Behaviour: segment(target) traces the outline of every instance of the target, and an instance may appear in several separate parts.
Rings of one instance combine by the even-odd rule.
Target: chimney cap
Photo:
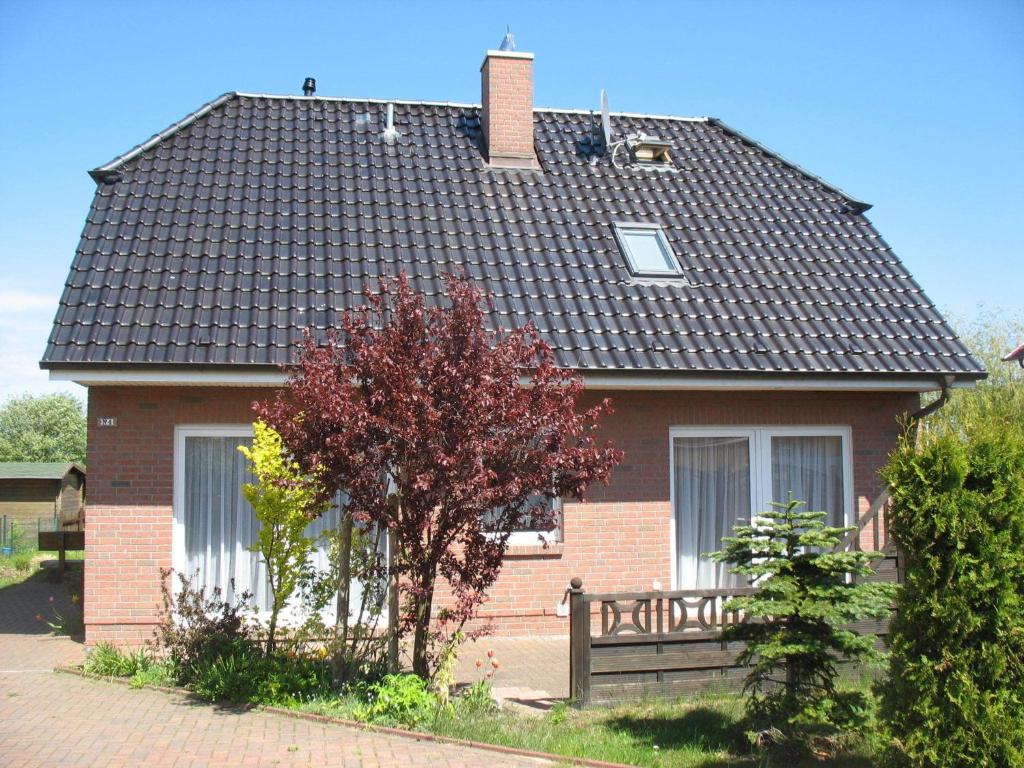
[[[509,25],[506,28],[506,33],[500,45],[498,50],[505,52],[514,52],[516,49],[515,39],[513,34]]]
[[[315,78],[311,77],[306,77],[303,84],[302,88],[304,96],[311,96],[315,94],[316,90],[316,82]]]

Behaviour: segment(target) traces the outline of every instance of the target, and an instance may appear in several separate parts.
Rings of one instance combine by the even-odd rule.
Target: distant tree
[[[51,462],[73,461],[84,462],[86,451],[86,419],[82,403],[70,394],[33,396],[27,394],[9,399],[0,409],[0,461]]]
[[[953,390],[946,405],[927,418],[926,427],[931,431],[951,433],[962,439],[982,424],[1004,423],[1024,434],[1024,370],[1017,362],[1007,362],[1000,359],[1024,341],[1024,316],[1006,316],[983,312],[973,321],[953,321],[954,326],[965,345],[988,372],[988,376],[974,387]]]
[[[323,344],[309,336],[288,384],[274,402],[256,407],[262,419],[280,433],[288,450],[307,472],[314,473],[330,494],[344,489],[356,521],[391,529],[396,540],[395,574],[402,584],[401,631],[413,631],[413,671],[425,679],[431,675],[430,649],[437,640],[448,642],[476,612],[499,573],[511,533],[528,525],[549,530],[556,524],[547,499],[562,496],[580,498],[590,483],[606,481],[622,454],[609,444],[597,444],[596,425],[609,403],[579,412],[576,406],[583,389],[582,379],[556,368],[551,350],[532,327],[499,334],[486,328],[482,295],[467,279],[447,278],[445,306],[428,307],[403,274],[364,292],[368,306],[341,316],[339,333],[331,333]],[[453,598],[451,605],[434,614],[435,587],[440,577],[446,582]]]

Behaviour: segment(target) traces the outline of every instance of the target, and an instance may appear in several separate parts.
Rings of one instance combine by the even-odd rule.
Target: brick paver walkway
[[[132,690],[118,684],[78,678],[51,672],[0,676],[0,763],[29,768],[48,766],[76,767],[155,766],[339,766],[367,768],[374,766],[537,766],[547,762],[413,739],[300,720],[269,713],[218,708],[177,695],[151,690]]]
[[[40,612],[49,617],[49,596],[54,595],[54,605],[71,607],[64,587],[43,582],[30,582],[0,590],[0,764],[32,768],[45,766],[80,767],[151,766],[155,768],[238,766],[343,766],[357,768],[377,766],[548,766],[548,762],[297,719],[269,713],[220,708],[156,690],[133,690],[119,684],[85,679],[50,671],[54,665],[79,661],[84,653],[80,644],[66,638],[48,638],[46,625],[34,617]]]
[[[0,673],[25,673],[31,671],[50,671],[55,665],[80,663],[84,656],[82,643],[67,637],[54,637],[46,621],[52,619],[56,610],[66,616],[79,609],[73,608],[70,594],[63,584],[34,579],[0,589]]]

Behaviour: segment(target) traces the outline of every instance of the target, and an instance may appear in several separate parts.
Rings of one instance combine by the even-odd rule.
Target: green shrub
[[[482,680],[467,687],[459,696],[454,699],[454,712],[456,716],[467,715],[476,715],[494,712],[498,708],[493,698],[493,689],[489,682]]]
[[[884,474],[894,489],[889,520],[892,536],[904,555],[906,580],[891,629],[890,678],[879,688],[886,740],[884,757],[888,765],[930,767],[1024,765],[1024,441],[1019,424],[996,419],[975,421],[966,431],[945,429],[924,434],[919,447],[905,439]]]
[[[410,727],[418,727],[432,720],[437,710],[437,699],[430,691],[426,682],[414,674],[392,674],[386,676],[379,682],[369,687],[367,703],[356,708],[354,715],[360,721],[386,725],[398,725]]]
[[[11,564],[16,571],[24,573],[30,570],[33,565],[36,551],[20,551],[12,555]]]
[[[748,524],[735,526],[733,537],[723,537],[723,550],[710,554],[715,561],[733,564],[733,572],[758,580],[759,590],[753,595],[729,599],[722,610],[741,612],[749,621],[729,625],[723,632],[724,640],[745,642],[736,663],[750,668],[745,682],[755,726],[762,731],[753,735],[759,743],[773,743],[791,750],[820,752],[839,748],[843,733],[864,727],[870,715],[870,703],[861,692],[838,690],[839,661],[871,662],[878,660],[874,636],[861,636],[843,626],[869,617],[883,618],[888,614],[895,585],[851,580],[872,574],[870,563],[879,553],[835,550],[850,529],[825,526],[825,512],[801,511],[802,502],[791,499],[785,504],[773,504],[773,510],[760,513]]]
[[[146,648],[123,651],[109,643],[99,643],[88,655],[84,664],[84,671],[90,674],[107,677],[131,677],[139,673],[149,670],[155,663],[153,657]]]
[[[325,662],[299,656],[287,656],[283,654],[264,655],[258,644],[248,639],[239,639],[216,655],[201,659],[192,669],[191,687],[198,696],[207,700],[264,705],[294,706],[300,702],[329,694],[331,690],[329,665]]]
[[[255,698],[257,687],[257,677],[254,673],[256,666],[261,662],[261,654],[255,646],[241,638],[230,646],[219,648],[217,653],[208,653],[201,656],[191,665],[189,675],[191,688],[199,696],[210,701],[226,701],[245,704]]]
[[[292,706],[300,702],[328,695],[332,692],[330,667],[328,662],[309,658],[304,656],[288,656],[279,654],[262,659],[257,668],[257,682],[255,698],[250,699],[253,703]]]
[[[130,678],[130,683],[133,688],[140,688],[147,685],[162,686],[172,686],[175,682],[174,668],[172,663],[167,660],[155,660],[150,666],[138,669]]]
[[[173,575],[171,571],[162,571],[163,606],[157,632],[157,642],[173,664],[179,684],[188,685],[193,681],[196,667],[201,664],[208,665],[224,654],[237,652],[240,641],[256,642],[255,632],[244,615],[252,595],[247,592],[240,595],[234,603],[222,600],[220,588],[213,588],[208,597],[183,574],[176,574],[179,582],[177,594],[172,596],[170,582]]]

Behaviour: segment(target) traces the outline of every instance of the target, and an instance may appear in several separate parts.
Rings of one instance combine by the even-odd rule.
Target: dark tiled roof
[[[93,174],[100,181],[43,361],[44,368],[90,364],[280,364],[292,361],[300,328],[330,326],[338,311],[360,301],[357,292],[380,275],[406,270],[418,288],[437,297],[443,272],[462,268],[494,294],[493,322],[507,327],[532,321],[552,344],[562,365],[582,369],[730,373],[979,374],[981,370],[867,219],[859,203],[715,120],[613,115],[616,137],[642,131],[669,140],[676,173],[646,169],[594,151],[589,113],[537,109],[534,124],[541,173],[491,170],[480,159],[478,107],[398,102],[394,110],[401,137],[393,147],[382,141],[384,102],[228,94]],[[684,269],[685,281],[655,283],[633,279],[614,239],[615,221],[661,222]]]

